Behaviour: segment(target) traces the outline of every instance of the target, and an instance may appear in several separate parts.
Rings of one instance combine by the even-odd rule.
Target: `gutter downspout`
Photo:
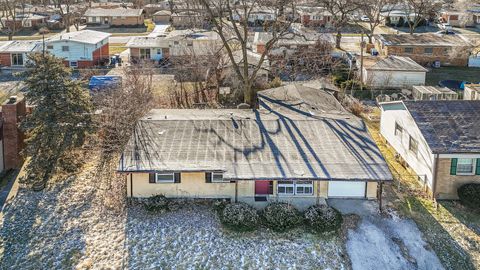
[[[432,199],[436,204],[436,190],[437,178],[438,170],[439,154],[435,154],[434,157],[434,166],[433,170],[432,187]]]

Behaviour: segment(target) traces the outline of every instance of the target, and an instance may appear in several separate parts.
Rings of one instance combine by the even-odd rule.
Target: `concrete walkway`
[[[340,211],[344,214],[355,214],[361,217],[357,229],[348,231],[347,250],[354,270],[380,269],[399,270],[412,269],[422,269],[429,270],[444,269],[436,254],[430,249],[427,243],[423,240],[423,236],[416,224],[412,220],[399,218],[395,213],[390,213],[386,215],[380,215],[378,211],[378,204],[373,201],[361,200],[329,199],[327,203]]]
[[[149,37],[157,37],[161,35],[165,35],[166,29],[171,25],[167,24],[156,24],[154,29],[153,30],[148,36]]]

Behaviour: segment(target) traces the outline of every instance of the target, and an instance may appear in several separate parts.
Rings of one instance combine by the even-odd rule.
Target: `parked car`
[[[362,16],[361,16],[360,20],[364,22],[370,22],[370,18],[368,16],[364,15]]]
[[[452,26],[448,23],[441,23],[437,24],[437,26],[438,28],[443,30],[450,31],[452,30]]]

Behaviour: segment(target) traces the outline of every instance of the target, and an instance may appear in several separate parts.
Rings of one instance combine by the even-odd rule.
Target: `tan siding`
[[[320,187],[319,193],[319,197],[327,198],[328,196],[328,181],[319,181],[319,189]]]
[[[252,197],[254,196],[255,188],[255,182],[253,181],[238,181],[238,197]]]
[[[234,200],[235,196],[235,183],[206,183],[204,173],[181,173],[181,183],[149,183],[149,173],[133,173],[133,193],[134,197],[148,197],[161,194],[167,197],[206,198],[229,198]]]
[[[457,189],[464,184],[475,182],[476,183],[480,183],[480,175],[450,175],[451,159],[447,158],[441,158],[438,163],[438,167],[436,185],[436,193],[438,199],[458,199]]]
[[[366,197],[369,199],[376,199],[377,197],[377,182],[367,182],[367,192]]]

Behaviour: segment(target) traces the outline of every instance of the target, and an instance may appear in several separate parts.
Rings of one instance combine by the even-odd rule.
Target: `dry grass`
[[[124,43],[109,43],[109,54],[112,55],[119,54],[126,50],[128,48],[124,47],[127,45]]]
[[[480,213],[467,209],[458,203],[449,201],[436,204],[422,191],[422,187],[415,176],[402,166],[395,158],[395,151],[385,143],[380,134],[379,127],[379,123],[371,121],[367,118],[364,118],[372,137],[378,146],[389,166],[396,180],[392,188],[387,188],[387,198],[393,197],[392,206],[399,210],[402,214],[414,220],[425,236],[426,240],[435,251],[437,255],[446,269],[480,269]],[[380,110],[376,109],[371,113],[378,116]]]

